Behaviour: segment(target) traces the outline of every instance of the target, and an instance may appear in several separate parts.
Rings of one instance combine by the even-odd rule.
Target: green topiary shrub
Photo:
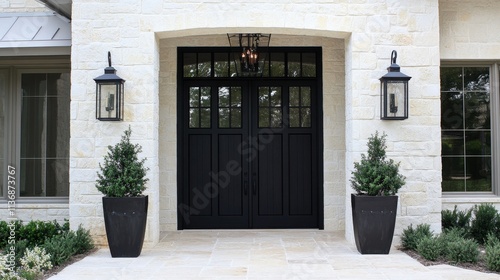
[[[479,256],[479,245],[475,240],[462,238],[460,240],[449,242],[447,245],[447,251],[446,256],[448,260],[458,263],[477,263]]]
[[[446,209],[441,211],[442,219],[442,229],[445,230],[450,229],[456,227],[461,228],[467,230],[470,228],[470,224],[472,215],[472,208],[468,210],[460,211],[457,210],[456,204],[453,211]]]
[[[395,195],[398,191],[405,183],[405,177],[399,174],[399,163],[395,163],[392,159],[388,160],[386,158],[386,135],[385,133],[380,137],[377,132],[368,139],[368,157],[364,154],[361,155],[361,162],[354,162],[354,170],[352,173],[351,184],[353,189],[359,194],[364,194],[372,196],[380,196]]]
[[[416,250],[419,242],[423,239],[426,238],[432,238],[433,234],[430,229],[430,225],[426,224],[418,224],[415,230],[411,225],[406,229],[404,229],[402,234],[401,241],[402,245],[405,249]]]
[[[442,247],[438,238],[434,237],[424,237],[418,243],[416,251],[423,257],[428,260],[434,261],[438,259],[440,257],[441,253],[441,249]]]
[[[498,216],[498,212],[495,207],[491,204],[482,204],[478,206],[475,206],[473,211],[474,215],[474,218],[471,223],[470,234],[478,243],[483,244],[486,240],[488,233],[492,232],[496,232],[496,219]]]
[[[141,196],[146,187],[147,178],[145,178],[146,173],[149,169],[144,166],[146,159],[138,160],[138,154],[142,151],[142,147],[138,144],[133,145],[130,141],[131,129],[130,126],[124,133],[120,142],[114,146],[108,146],[108,152],[105,156],[103,165],[99,164],[100,170],[97,174],[98,178],[95,187],[107,197],[132,197]]]

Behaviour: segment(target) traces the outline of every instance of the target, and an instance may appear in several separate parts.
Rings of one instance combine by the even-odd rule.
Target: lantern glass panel
[[[384,105],[383,109],[384,117],[391,118],[400,118],[405,117],[405,108],[406,110],[405,101],[405,93],[407,81],[386,81],[386,90],[383,103]]]
[[[104,83],[99,85],[99,118],[115,118],[119,117],[117,114],[117,110],[119,105],[118,102],[117,89],[120,86],[115,83]]]

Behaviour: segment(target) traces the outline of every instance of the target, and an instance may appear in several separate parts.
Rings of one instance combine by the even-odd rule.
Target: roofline
[[[52,4],[50,1],[46,0],[37,0],[38,2],[42,2],[45,6],[62,16],[63,16],[69,20],[71,20],[71,14],[66,13],[66,12],[61,9],[56,5]]]

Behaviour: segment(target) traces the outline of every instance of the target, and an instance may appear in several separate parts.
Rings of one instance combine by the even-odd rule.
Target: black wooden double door
[[[182,201],[179,206],[181,228],[190,229],[282,228],[318,228],[318,193],[319,189],[318,162],[318,94],[315,82],[299,81],[281,81],[231,80],[225,81],[186,81],[183,85],[182,103],[183,109],[182,134]]]

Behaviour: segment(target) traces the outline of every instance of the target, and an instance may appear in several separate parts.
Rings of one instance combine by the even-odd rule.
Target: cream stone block
[[[70,216],[73,217],[95,217],[96,215],[96,211],[97,205],[93,204],[82,204],[72,203],[71,207],[70,208]]]
[[[71,141],[70,156],[75,158],[90,157],[94,156],[94,146],[93,139],[87,138],[72,138]]]
[[[416,206],[425,205],[428,197],[426,193],[416,192],[408,192],[406,193],[402,193],[400,196],[401,200],[401,204],[407,206]]]

